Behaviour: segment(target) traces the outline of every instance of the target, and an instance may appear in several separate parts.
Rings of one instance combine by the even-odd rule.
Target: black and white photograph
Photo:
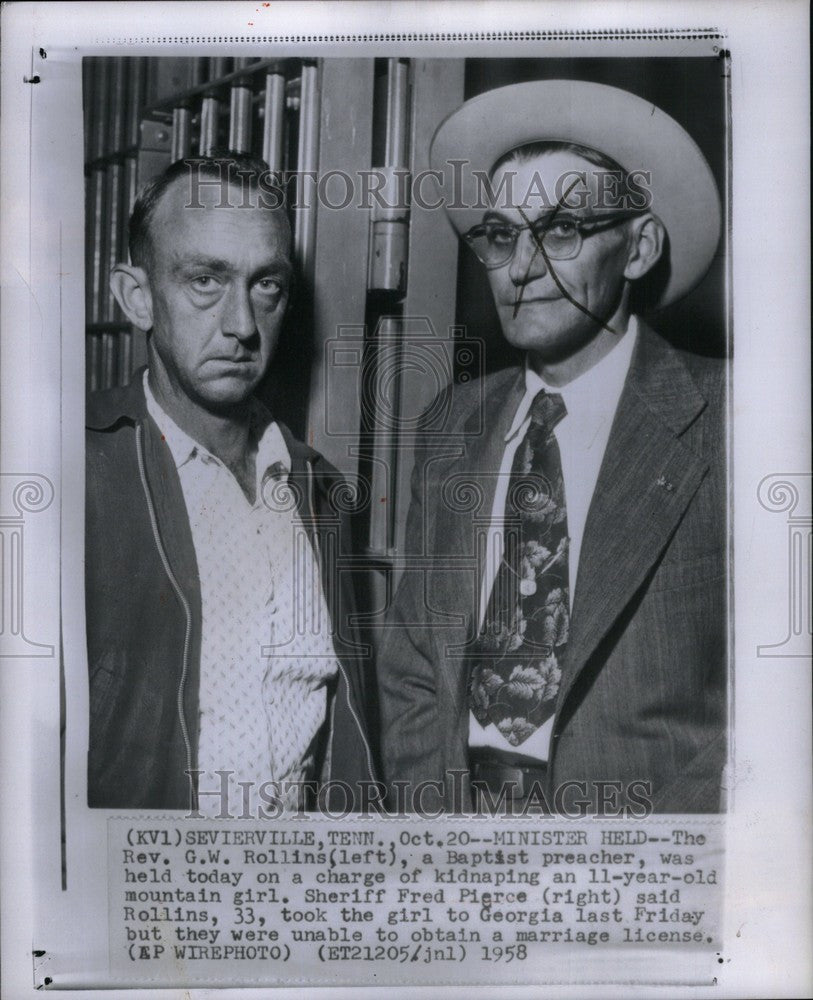
[[[194,28],[180,5],[142,5],[143,25],[93,3],[53,5],[79,17],[60,39],[41,4],[20,5],[11,47],[27,91],[5,102],[4,196],[4,420],[28,431],[2,440],[4,776],[22,767],[24,811],[3,826],[38,874],[12,896],[26,895],[31,989],[88,991],[298,987],[315,997],[343,985],[390,997],[397,988],[491,996],[538,986],[615,997],[663,987],[704,996],[791,995],[809,978],[808,910],[810,609],[809,328],[808,248],[790,222],[786,178],[804,169],[806,69],[787,76],[784,121],[763,126],[788,144],[779,164],[753,130],[765,101],[756,37],[730,5],[662,4],[622,15],[620,5],[554,5],[538,22],[524,4],[475,4],[473,29],[450,4],[205,5]],[[754,957],[779,938],[802,949],[782,971]],[[792,1],[778,4],[777,37],[787,38],[807,13]],[[29,329],[27,342],[11,341],[10,321]],[[10,997],[28,996],[17,971]]]
[[[459,813],[482,801],[570,815],[718,812],[723,806],[727,688],[727,422],[730,349],[724,297],[727,57],[710,51],[705,58],[380,60],[88,59],[84,67],[88,198],[86,601],[90,682],[89,805],[112,808],[195,808],[201,796],[225,817],[220,785],[262,809],[261,788],[283,806],[334,782],[351,809],[379,799],[358,791],[381,775],[419,813],[435,795]],[[330,237],[346,241],[351,214],[368,224],[338,267]],[[313,566],[328,551],[335,565]]]

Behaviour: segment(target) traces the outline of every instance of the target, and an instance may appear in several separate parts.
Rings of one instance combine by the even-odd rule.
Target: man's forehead
[[[618,187],[621,181],[620,172],[598,165],[572,150],[554,150],[526,156],[521,153],[510,156],[493,171],[492,187],[497,196],[496,208],[517,209],[536,214],[562,206],[578,209],[596,209],[614,207],[605,203],[609,189]]]
[[[175,179],[164,192],[155,210],[155,218],[176,223],[185,223],[196,220],[217,218],[225,213],[237,212],[232,218],[244,218],[255,223],[264,223],[285,226],[282,210],[273,209],[265,202],[262,190],[255,184],[242,183],[201,175],[183,175]]]

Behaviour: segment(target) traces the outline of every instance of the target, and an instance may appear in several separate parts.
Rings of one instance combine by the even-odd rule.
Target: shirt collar
[[[253,436],[257,439],[256,472],[258,492],[264,478],[270,469],[275,476],[286,476],[290,473],[291,463],[290,455],[279,427],[263,404],[254,399],[250,418]],[[142,377],[147,410],[157,426],[172,455],[177,469],[196,458],[221,464],[220,460],[178,426],[155,399],[148,382],[148,369]]]
[[[520,430],[527,419],[533,400],[542,389],[561,395],[569,417],[582,421],[599,422],[614,414],[626,379],[638,334],[638,319],[633,314],[630,318],[626,331],[616,346],[595,365],[563,387],[551,386],[531,367],[527,355],[525,365],[525,393],[518,407],[513,421],[505,437],[506,442],[510,441]]]

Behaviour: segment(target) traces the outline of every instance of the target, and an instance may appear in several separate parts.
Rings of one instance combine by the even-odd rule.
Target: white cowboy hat
[[[430,144],[430,166],[444,175],[443,192],[447,214],[461,235],[482,221],[484,211],[474,171],[489,172],[500,157],[514,148],[537,141],[560,141],[580,144],[612,158],[629,173],[637,170],[650,172],[651,211],[661,219],[669,236],[669,273],[656,305],[663,306],[685,295],[706,273],[717,249],[721,228],[720,194],[709,166],[698,146],[681,125],[649,101],[618,88],[585,81],[553,80],[517,84],[491,90],[466,102],[439,125]]]

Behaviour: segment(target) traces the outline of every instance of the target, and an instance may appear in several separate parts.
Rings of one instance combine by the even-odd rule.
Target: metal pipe
[[[118,369],[117,348],[117,334],[112,331],[103,331],[101,339],[101,389],[107,389],[116,385]]]
[[[129,383],[133,371],[132,334],[131,330],[121,330],[118,334],[118,361],[117,384],[123,386]]]
[[[102,168],[93,168],[88,181],[88,198],[87,202],[88,212],[87,228],[89,253],[87,262],[88,272],[87,305],[89,323],[99,323],[102,319],[100,307],[102,300],[101,280],[103,252],[103,216],[105,189],[105,174]]]
[[[193,59],[193,63],[190,80],[191,87],[199,86],[205,82],[207,78],[208,64],[208,59],[204,57],[198,57]]]
[[[397,457],[397,428],[402,383],[400,362],[402,350],[403,334],[401,319],[397,316],[381,316],[375,333],[368,343],[367,363],[371,365],[371,378],[363,378],[362,391],[366,398],[362,398],[362,411],[372,429],[371,493],[373,500],[370,509],[368,544],[370,551],[382,554],[392,554],[394,539],[394,515],[396,507]]]
[[[268,164],[272,172],[281,173],[284,163],[284,145],[285,87],[285,77],[279,73],[270,73],[266,76],[264,100],[263,135],[263,158]]]
[[[127,97],[126,134],[126,144],[128,148],[138,147],[140,136],[140,123],[143,109],[146,102],[146,82],[147,70],[145,58],[134,58],[129,61],[129,67]]]
[[[408,63],[396,58],[390,58],[388,62],[386,132],[385,147],[385,166],[396,167],[406,166],[407,158],[408,92]]]
[[[320,104],[318,86],[318,66],[304,63],[302,67],[299,116],[299,138],[296,169],[298,177],[297,202],[294,221],[294,246],[296,257],[305,275],[312,272],[315,236],[316,206],[314,178],[318,169],[318,148]]]
[[[171,150],[171,162],[188,157],[191,150],[192,131],[191,126],[191,110],[186,107],[175,107],[173,111]]]
[[[106,189],[104,203],[104,217],[106,228],[104,245],[105,255],[100,272],[100,293],[101,297],[100,312],[101,321],[115,321],[122,318],[118,305],[109,287],[109,276],[120,259],[122,239],[121,210],[122,184],[122,165],[118,163],[110,163],[106,170]]]
[[[200,137],[199,152],[202,157],[208,155],[217,147],[218,125],[220,102],[216,97],[208,96],[203,98],[201,106]]]
[[[409,65],[400,59],[388,59],[387,76],[387,110],[385,126],[385,162],[381,172],[384,182],[382,203],[377,203],[373,209],[368,278],[369,290],[385,291],[399,295],[405,293],[408,256],[409,220],[408,187],[406,169],[408,153],[408,127]]]
[[[230,95],[229,130],[228,148],[232,151],[246,153],[251,152],[252,122],[252,92],[250,80],[246,78],[239,78],[231,84]],[[246,58],[234,58],[233,72],[238,72],[248,67],[253,60]]]
[[[87,389],[91,392],[101,388],[101,382],[102,334],[97,331],[92,331],[86,335],[86,363]]]
[[[207,82],[215,82],[229,71],[229,66],[230,60],[224,57],[210,57],[208,60],[208,78]]]
[[[124,158],[124,179],[123,186],[124,190],[123,197],[124,213],[128,220],[134,206],[138,191],[137,154],[132,154]]]
[[[251,150],[252,122],[251,114],[252,108],[252,92],[248,87],[240,86],[231,87],[230,96],[229,127],[229,137],[228,146],[229,150],[248,154]]]
[[[110,77],[109,120],[107,124],[107,130],[106,153],[117,152],[122,150],[125,144],[126,98],[125,94],[126,76],[126,69],[123,57],[111,58]]]
[[[95,66],[94,95],[92,118],[93,126],[93,138],[90,157],[93,161],[104,157],[108,151],[106,129],[109,113],[111,59],[106,56],[97,60]]]

